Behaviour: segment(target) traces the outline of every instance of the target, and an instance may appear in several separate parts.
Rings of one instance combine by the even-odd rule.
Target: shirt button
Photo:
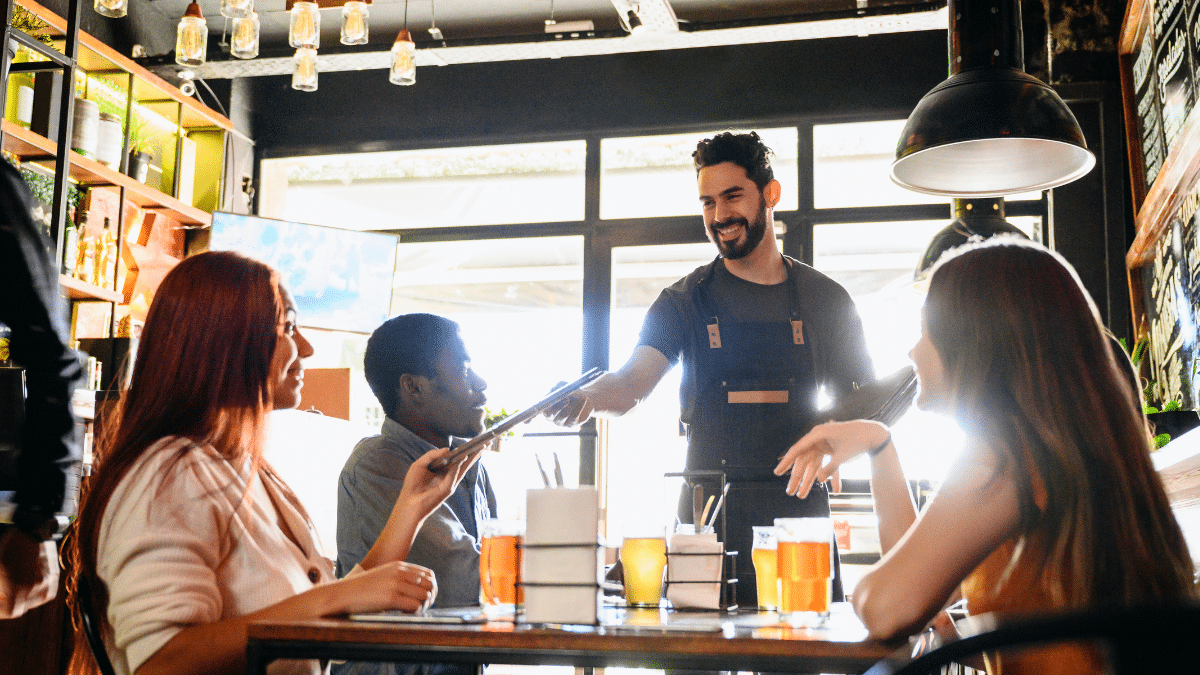
[[[320,574],[317,568],[313,568],[308,571],[308,576],[309,580],[313,583],[317,583],[320,578]]]

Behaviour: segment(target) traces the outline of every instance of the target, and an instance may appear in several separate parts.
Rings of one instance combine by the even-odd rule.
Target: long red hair
[[[225,459],[242,461],[248,457],[255,468],[260,467],[266,416],[272,407],[273,393],[269,374],[285,304],[276,271],[265,264],[233,252],[207,252],[186,259],[166,275],[153,300],[140,339],[130,385],[105,423],[106,430],[96,448],[94,469],[86,485],[67,550],[71,564],[69,591],[74,594],[82,577],[89,583],[96,620],[105,625],[108,592],[96,575],[98,542],[103,516],[113,492],[146,451],[160,439],[170,436],[187,437],[213,446]],[[78,628],[78,597],[71,604]]]

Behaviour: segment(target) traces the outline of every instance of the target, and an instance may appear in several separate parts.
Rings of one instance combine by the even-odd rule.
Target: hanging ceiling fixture
[[[230,47],[230,55],[240,59],[249,59],[254,58],[259,54],[260,34],[261,25],[257,12],[251,11],[249,16],[232,19],[232,35]]]
[[[318,83],[317,62],[317,51],[311,48],[301,47],[296,50],[294,58],[294,68],[291,88],[302,91],[316,91]]]
[[[205,64],[208,32],[205,19],[196,0],[192,0],[180,21],[177,28],[176,54],[175,59],[177,64],[185,66],[199,66]]]
[[[999,235],[1014,235],[1024,239],[1028,238],[1020,229],[1005,220],[1005,203],[1003,198],[992,198],[965,199],[957,198],[952,200],[955,219],[933,237],[914,273],[914,282],[922,282],[927,278],[931,269],[944,253],[972,241],[978,241]]]
[[[248,18],[254,10],[254,4],[253,0],[221,0],[220,9],[221,16],[232,19],[243,18]]]
[[[320,25],[321,18],[318,3],[305,0],[301,0],[294,3],[290,9],[289,32],[289,45],[294,48],[299,48],[319,49]]]
[[[360,0],[350,0],[344,4],[342,11],[341,43],[347,45],[358,45],[367,43],[369,30],[368,21],[368,8],[367,3]]]
[[[127,15],[128,7],[128,0],[94,0],[94,9],[97,13],[110,18],[120,18]]]
[[[408,0],[405,1],[404,26],[399,32],[391,50],[391,66],[389,72],[389,81],[398,85],[414,85],[416,80],[415,45],[407,28]]]
[[[1051,87],[1024,72],[1020,0],[949,0],[949,27],[950,77],[924,96],[911,114],[901,136],[891,170],[892,180],[903,187],[922,193],[961,197],[990,197],[1042,190],[1068,183],[1086,174],[1096,164],[1075,117]]]

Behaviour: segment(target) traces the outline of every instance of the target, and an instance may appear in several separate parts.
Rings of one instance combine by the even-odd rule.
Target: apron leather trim
[[[789,391],[785,390],[763,391],[731,391],[727,392],[728,398],[728,403],[733,404],[762,403],[789,403]]]

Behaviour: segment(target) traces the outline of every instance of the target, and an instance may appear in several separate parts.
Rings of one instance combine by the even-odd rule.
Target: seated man
[[[364,357],[365,377],[387,415],[379,435],[359,441],[341,472],[338,490],[337,575],[348,573],[367,552],[385,526],[410,464],[430,449],[451,446],[453,437],[472,437],[483,430],[486,382],[471,369],[468,355],[455,322],[432,314],[407,314],[387,320],[370,336]],[[479,595],[479,524],[495,512],[496,500],[483,465],[477,463],[466,474],[453,494],[424,521],[413,543],[406,561],[425,566],[435,572],[438,589],[435,607],[478,605]],[[431,666],[349,663],[336,669],[338,673],[455,672],[459,666],[435,664]]]

